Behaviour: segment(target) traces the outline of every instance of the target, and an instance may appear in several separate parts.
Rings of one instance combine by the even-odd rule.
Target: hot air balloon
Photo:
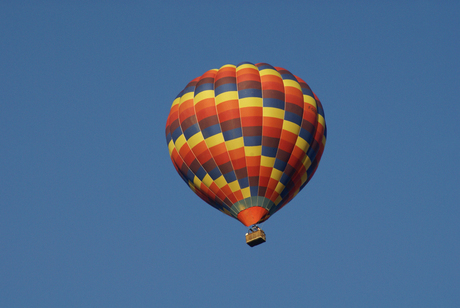
[[[256,225],[265,221],[284,206],[304,188],[316,171],[325,146],[326,138],[326,126],[323,108],[318,98],[304,80],[292,74],[287,70],[264,63],[253,64],[246,61],[237,65],[225,65],[218,69],[213,69],[194,79],[181,91],[173,101],[166,125],[166,138],[171,159],[176,170],[188,186],[203,200],[220,211],[238,220],[250,229],[246,236],[247,243],[252,247],[265,241],[265,233]]]

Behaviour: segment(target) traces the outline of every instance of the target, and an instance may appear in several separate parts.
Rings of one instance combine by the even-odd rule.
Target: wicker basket
[[[255,231],[251,233],[246,234],[246,242],[249,246],[253,247],[262,243],[266,242],[266,236],[264,232],[265,231],[258,229],[260,230]]]

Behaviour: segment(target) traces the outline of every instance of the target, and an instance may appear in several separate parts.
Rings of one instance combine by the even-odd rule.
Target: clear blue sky
[[[460,59],[460,2],[454,1],[320,1],[263,1],[134,1],[84,1],[74,4],[70,1],[1,1],[0,15],[0,307],[460,307],[460,136],[459,119]],[[268,242],[252,249],[244,243],[245,226],[204,204],[182,181],[171,164],[164,135],[165,122],[173,99],[190,80],[210,69],[246,61],[265,62],[288,69],[308,82],[324,105],[329,134],[323,158],[312,182],[287,206],[264,224]]]

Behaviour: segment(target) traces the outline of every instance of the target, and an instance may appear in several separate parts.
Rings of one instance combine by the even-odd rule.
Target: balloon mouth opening
[[[237,218],[237,219],[247,227],[255,224],[259,222],[264,216],[268,214],[268,210],[259,206],[255,206],[245,209],[238,213]]]

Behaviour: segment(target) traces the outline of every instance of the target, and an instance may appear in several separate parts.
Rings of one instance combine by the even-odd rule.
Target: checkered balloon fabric
[[[285,69],[264,63],[254,64],[245,62],[238,65],[225,65],[218,69],[213,69],[194,79],[181,91],[173,102],[166,124],[166,137],[170,155],[177,172],[194,192],[205,201],[222,212],[237,219],[247,226],[264,221],[289,202],[308,182],[315,172],[323,152],[326,140],[326,126],[322,105],[305,81],[293,75]]]

